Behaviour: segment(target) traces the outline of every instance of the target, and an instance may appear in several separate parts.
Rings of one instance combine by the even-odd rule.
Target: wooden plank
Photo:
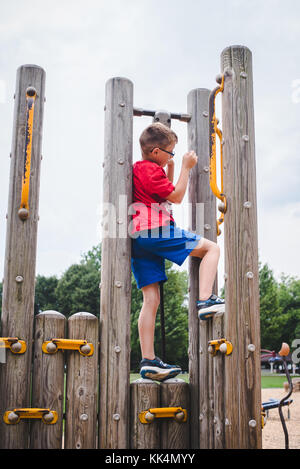
[[[68,322],[68,338],[73,339],[86,340],[94,346],[94,353],[90,356],[84,356],[77,351],[67,351],[66,406],[66,416],[65,449],[92,449],[97,448],[97,413],[98,391],[98,341],[99,327],[97,317],[90,313],[86,312],[78,312],[69,317]],[[99,411],[101,414],[101,407]]]
[[[189,426],[189,419],[191,414],[190,409],[189,384],[178,378],[172,378],[160,384],[161,394],[161,407],[175,407],[179,406],[187,410],[188,416],[187,422],[178,422],[174,419],[162,419],[160,423],[161,427],[161,449],[190,449]]]
[[[225,75],[225,86],[223,94],[223,134],[225,139],[224,152],[224,189],[228,202],[228,210],[225,216],[225,271],[227,275],[226,292],[225,336],[233,343],[234,349],[232,355],[225,358],[226,380],[225,396],[226,414],[226,448],[261,448],[261,432],[260,417],[261,401],[260,378],[260,332],[257,222],[255,145],[254,126],[252,55],[248,48],[241,46],[230,46],[221,53],[221,68]],[[249,344],[254,344],[256,352],[250,352],[248,348]]]
[[[104,210],[102,252],[101,279],[100,334],[100,396],[99,439],[101,448],[129,448],[129,415],[130,393],[129,373],[130,369],[130,320],[131,298],[131,239],[126,232],[129,221],[128,208],[131,203],[132,191],[133,83],[124,78],[113,78],[106,83],[105,126],[105,143],[103,193]],[[112,231],[116,226],[116,236]]]
[[[148,409],[160,407],[160,385],[154,381],[139,379],[131,384],[131,404],[130,427],[130,448],[135,449],[160,449],[160,432],[159,421],[157,420],[149,424],[142,424],[139,419],[139,413]]]
[[[34,353],[32,387],[32,407],[39,408],[50,408],[58,413],[58,421],[52,425],[48,425],[39,420],[32,420],[31,425],[30,448],[37,449],[60,449],[62,446],[63,412],[64,384],[64,355],[62,351],[58,351],[53,354],[47,354],[42,351],[42,345],[44,341],[54,338],[65,338],[66,328],[66,317],[57,311],[46,311],[38,314],[35,318]]]
[[[220,391],[214,391],[214,382],[213,361],[207,351],[207,341],[212,339],[213,331],[212,321],[199,321],[195,303],[199,298],[199,273],[200,259],[189,257],[189,370],[191,397],[191,448],[214,448],[214,426],[214,393]],[[210,90],[201,88],[192,90],[189,94],[187,108],[192,117],[188,125],[188,148],[195,151],[198,156],[197,165],[190,171],[189,188],[190,218],[189,228],[208,239],[216,242],[216,201],[209,184],[209,145],[208,134],[209,130],[208,113],[208,101]],[[214,292],[217,293],[217,278],[214,287]]]
[[[3,291],[2,304],[1,333],[3,337],[19,337],[27,342],[27,350],[22,356],[8,352],[6,356],[6,363],[1,365],[0,370],[0,448],[28,448],[28,422],[22,421],[17,425],[6,425],[3,421],[3,412],[12,408],[21,407],[30,407],[30,371],[32,352],[35,274],[39,196],[42,133],[45,86],[45,72],[41,67],[30,65],[24,65],[17,70],[11,160],[7,220]],[[18,212],[20,206],[24,159],[26,118],[26,88],[32,85],[38,93],[35,102],[32,141],[30,186],[29,197],[29,217],[26,221],[19,219]]]

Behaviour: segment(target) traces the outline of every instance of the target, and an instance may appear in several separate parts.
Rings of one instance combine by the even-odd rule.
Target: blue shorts
[[[179,228],[173,224],[170,225],[161,227],[155,229],[142,231],[135,234],[138,236],[132,239],[132,256],[131,263],[132,269],[138,288],[157,282],[163,282],[167,280],[165,272],[165,258],[181,266],[186,258],[196,247],[201,237],[198,235]]]

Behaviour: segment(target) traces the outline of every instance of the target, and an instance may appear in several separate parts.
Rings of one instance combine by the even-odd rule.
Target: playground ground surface
[[[263,449],[285,449],[285,439],[278,411],[278,409],[271,409],[269,413],[266,424],[262,432],[263,444]],[[300,449],[300,391],[292,393],[291,398],[293,401],[290,405],[290,417],[288,420],[288,411],[287,407],[283,407],[283,412],[289,436],[289,449]],[[266,402],[271,398],[276,399],[280,399],[286,395],[283,386],[280,388],[268,388],[262,389],[262,402]]]

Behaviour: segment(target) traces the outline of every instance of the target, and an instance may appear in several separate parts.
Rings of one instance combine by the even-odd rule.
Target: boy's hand
[[[196,165],[198,157],[194,151],[190,151],[188,152],[183,155],[182,165],[188,169],[191,169]]]

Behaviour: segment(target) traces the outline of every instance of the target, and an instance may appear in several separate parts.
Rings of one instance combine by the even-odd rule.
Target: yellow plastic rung
[[[17,408],[15,409],[6,411],[4,414],[3,419],[6,424],[10,425],[19,423],[21,419],[40,419],[46,424],[54,424],[58,421],[58,416],[57,412],[48,408]]]
[[[94,351],[94,347],[92,343],[88,343],[87,340],[64,339],[54,338],[49,341],[45,341],[42,345],[42,349],[44,353],[51,354],[56,353],[59,349],[64,350],[75,350],[79,351],[81,355],[85,356],[89,356],[93,355]]]
[[[0,337],[0,348],[8,348],[10,349],[12,353],[19,354],[23,354],[26,350],[27,349],[26,342],[16,337]]]
[[[187,410],[180,407],[164,407],[160,408],[153,408],[140,412],[139,417],[141,423],[146,424],[152,423],[156,418],[174,418],[178,422],[186,422],[187,418]]]
[[[208,352],[215,356],[218,351],[227,355],[231,354],[233,350],[233,344],[224,338],[220,339],[212,340],[208,342]]]

